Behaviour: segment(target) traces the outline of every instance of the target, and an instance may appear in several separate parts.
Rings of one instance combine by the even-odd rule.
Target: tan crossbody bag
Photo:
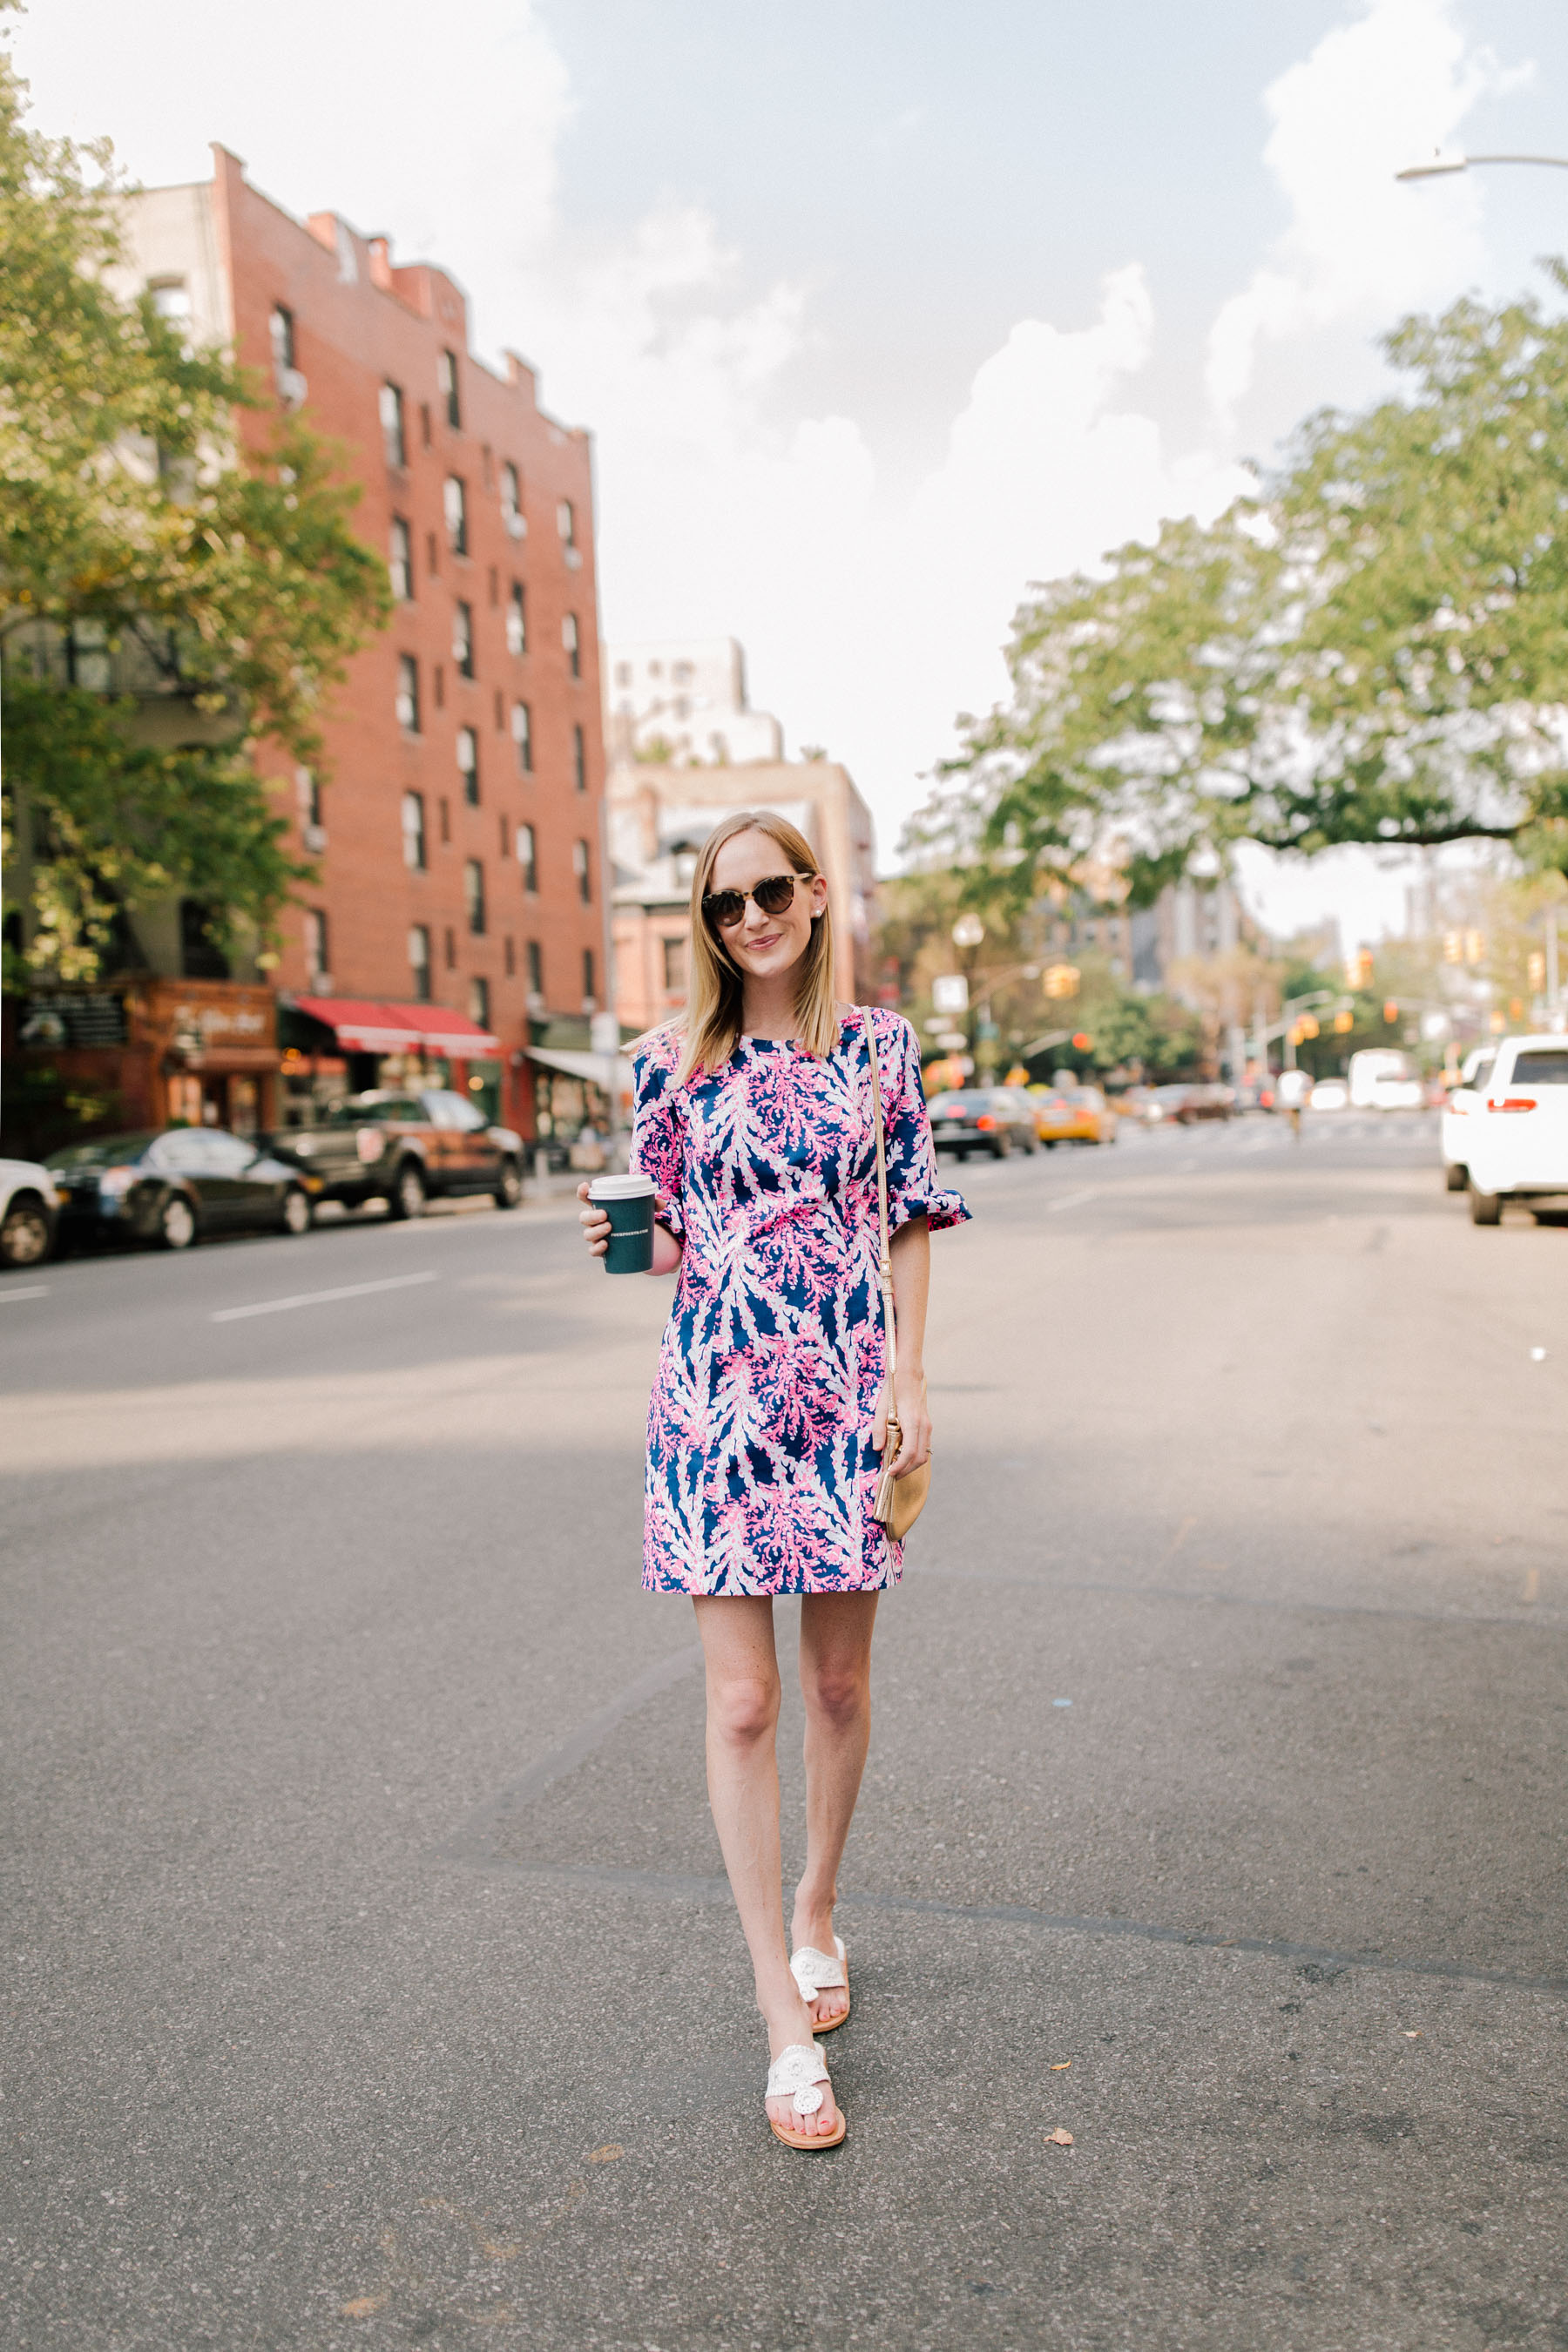
[[[870,1011],[862,1007],[871,1079],[877,1140],[879,1259],[879,1276],[885,1338],[886,1375],[889,1402],[882,1464],[872,1514],[892,1540],[901,1540],[923,1509],[930,1491],[931,1471],[929,1463],[895,1479],[890,1467],[901,1447],[901,1431],[893,1411],[892,1395],[897,1362],[897,1336],[890,1260],[884,1122],[878,1048]]]

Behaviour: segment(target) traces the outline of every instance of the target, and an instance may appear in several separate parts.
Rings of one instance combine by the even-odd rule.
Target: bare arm
[[[902,1442],[892,1469],[899,1477],[930,1460],[931,1426],[926,1402],[923,1350],[930,1275],[930,1235],[925,1215],[913,1216],[892,1238],[889,1249],[897,1332],[897,1370],[894,1386],[894,1405]],[[879,1450],[886,1434],[886,1391],[873,1424],[873,1442]]]

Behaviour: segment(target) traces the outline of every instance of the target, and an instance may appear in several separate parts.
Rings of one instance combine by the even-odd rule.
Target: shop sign
[[[18,1037],[23,1046],[58,1050],[71,1047],[116,1047],[128,1043],[124,996],[110,992],[39,992],[28,998]]]

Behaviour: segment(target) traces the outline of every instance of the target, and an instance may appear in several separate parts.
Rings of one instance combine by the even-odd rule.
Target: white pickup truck
[[[1500,1038],[1490,1069],[1476,1092],[1477,1108],[1468,1115],[1467,1162],[1471,1218],[1476,1224],[1498,1225],[1506,1201],[1537,1202],[1568,1195],[1568,1034],[1547,1034]]]

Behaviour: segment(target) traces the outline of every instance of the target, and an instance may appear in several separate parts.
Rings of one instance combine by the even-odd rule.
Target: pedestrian
[[[900,1436],[895,1478],[929,1461],[931,1435],[922,1361],[931,1233],[968,1217],[959,1195],[940,1189],[913,1031],[900,1015],[837,1003],[829,890],[803,835],[778,814],[733,814],[707,837],[691,887],[690,995],[685,1014],[635,1046],[634,1164],[657,1188],[654,1272],[679,1276],[649,1408],[642,1583],[648,1591],[690,1595],[705,1656],[709,1797],[769,2037],[766,2112],[774,2135],[795,2148],[837,2146],[846,2132],[816,2036],[843,2025],[851,2008],[846,1950],[834,1927],[837,1876],[868,1749],[870,1643],[879,1595],[900,1580],[901,1551],[873,1515],[889,1410],[880,1297],[877,1161],[868,1031],[875,1039],[883,1110],[897,1350],[891,1404]],[[794,1896],[791,1949],[784,1937],[775,1732],[781,1695],[772,1602],[800,1596],[800,1676],[805,1713],[806,1861]],[[610,1224],[581,1186],[582,1223],[594,1255],[605,1254]]]

